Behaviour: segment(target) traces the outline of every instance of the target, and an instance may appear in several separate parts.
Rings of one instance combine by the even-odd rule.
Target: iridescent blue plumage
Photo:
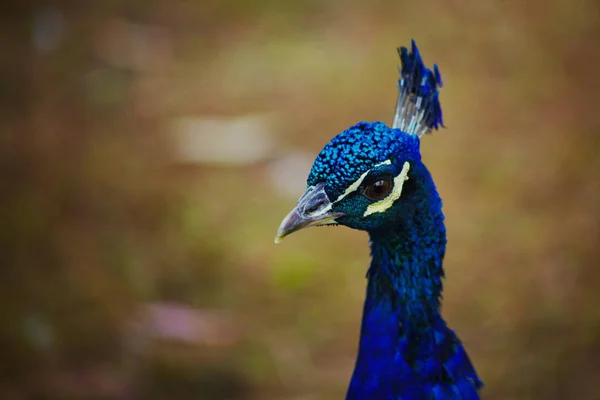
[[[440,72],[435,63],[433,67],[433,71],[425,67],[414,39],[411,43],[411,53],[404,47],[399,47],[398,52],[401,60],[400,77],[398,84],[399,93],[395,115],[392,127],[400,129],[404,132],[421,137],[424,134],[443,125],[441,106],[439,100],[439,89],[443,85]]]
[[[346,398],[350,400],[412,400],[479,399],[477,390],[482,385],[459,339],[447,326],[440,313],[440,300],[444,273],[442,265],[445,252],[446,236],[442,203],[430,174],[421,159],[419,136],[443,124],[438,89],[441,85],[441,78],[436,66],[433,70],[425,68],[414,42],[410,53],[405,47],[399,50],[402,64],[399,97],[395,124],[398,128],[391,128],[380,122],[361,122],[339,134],[328,143],[317,157],[307,180],[308,188],[295,209],[283,220],[278,239],[303,227],[336,223],[369,232],[372,260],[367,273],[368,280],[357,360]]]

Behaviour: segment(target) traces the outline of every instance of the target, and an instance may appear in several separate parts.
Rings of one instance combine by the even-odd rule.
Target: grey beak
[[[300,197],[295,208],[286,216],[279,227],[275,243],[279,243],[284,237],[292,233],[307,227],[334,224],[336,223],[335,219],[343,215],[343,213],[332,211],[332,205],[324,189],[324,183],[320,183],[316,185],[308,187],[304,194]]]

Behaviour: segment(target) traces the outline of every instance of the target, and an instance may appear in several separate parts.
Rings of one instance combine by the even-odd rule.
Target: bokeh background
[[[354,363],[369,254],[366,234],[343,228],[309,229],[273,245],[275,230],[302,190],[314,156],[333,135],[361,120],[391,122],[396,96],[397,48],[415,38],[427,64],[439,63],[446,84],[441,95],[447,128],[422,140],[422,152],[443,197],[449,238],[443,313],[458,333],[485,383],[485,399],[600,399],[600,94],[600,6],[593,0],[437,2],[309,0],[294,2],[226,0],[115,0],[107,1],[23,1],[3,6],[0,15],[0,222],[0,399],[289,399],[300,400],[343,399]]]

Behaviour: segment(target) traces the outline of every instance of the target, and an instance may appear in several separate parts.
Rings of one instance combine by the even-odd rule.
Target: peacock
[[[335,136],[317,156],[308,176],[306,190],[280,225],[275,243],[291,233],[310,226],[341,225],[367,232],[370,240],[371,262],[367,272],[367,283],[357,359],[346,396],[347,400],[374,400],[479,399],[479,389],[483,386],[460,340],[447,325],[440,312],[446,233],[441,199],[429,171],[421,160],[420,139],[423,135],[444,126],[439,96],[442,80],[437,64],[431,70],[425,66],[413,39],[410,51],[405,47],[397,48],[401,63],[396,110],[391,128],[381,122],[360,122]]]

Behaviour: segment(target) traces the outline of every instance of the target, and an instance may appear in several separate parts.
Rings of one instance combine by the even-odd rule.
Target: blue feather
[[[442,112],[439,97],[439,89],[444,85],[438,67],[434,64],[433,71],[425,66],[414,40],[411,41],[411,52],[405,47],[398,48],[401,64],[400,73],[401,77],[398,84],[399,94],[392,128],[400,128],[403,132],[421,137],[424,134],[443,125]]]

